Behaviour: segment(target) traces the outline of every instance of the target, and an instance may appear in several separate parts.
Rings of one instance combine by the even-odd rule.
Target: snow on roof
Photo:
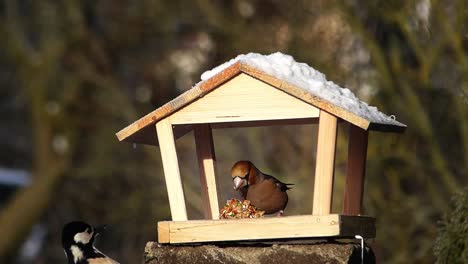
[[[269,55],[263,55],[256,53],[242,54],[233,59],[210,70],[205,72],[201,76],[202,82],[206,81],[230,66],[237,62],[243,63],[255,68],[304,90],[320,98],[346,110],[362,117],[371,122],[401,126],[406,126],[393,118],[379,111],[376,106],[370,106],[356,97],[353,92],[347,88],[343,88],[331,81],[327,80],[325,75],[311,67],[305,63],[296,62],[292,56],[277,52]]]

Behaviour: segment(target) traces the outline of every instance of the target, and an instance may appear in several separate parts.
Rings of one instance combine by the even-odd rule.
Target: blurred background
[[[199,81],[201,73],[242,53],[255,52],[266,54],[280,51],[325,73],[328,79],[344,87],[349,87],[358,97],[409,126],[403,135],[372,132],[370,136],[364,201],[365,213],[377,217],[377,239],[370,241],[380,263],[431,263],[435,262],[434,247],[439,223],[451,209],[451,197],[467,185],[468,155],[468,16],[465,0],[360,1],[356,0],[319,1],[241,0],[223,1],[217,0],[171,1],[73,0],[63,1],[1,0],[0,8],[0,263],[65,263],[60,237],[63,224],[76,219],[111,226],[96,245],[104,252],[123,263],[142,263],[145,242],[157,239],[156,222],[171,219],[158,147],[119,143],[115,136],[116,132],[190,88]],[[297,184],[291,192],[287,215],[307,213],[311,211],[317,127],[313,125],[216,130],[214,136],[221,190],[221,204],[233,196],[229,175],[230,166],[238,159],[252,159],[262,171]],[[203,218],[193,134],[188,134],[177,141],[179,159],[190,219]],[[340,124],[337,154],[334,211],[340,212],[346,162],[346,127]]]

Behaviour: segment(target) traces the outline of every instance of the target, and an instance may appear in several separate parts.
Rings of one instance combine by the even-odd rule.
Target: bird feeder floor
[[[376,233],[375,224],[375,218],[367,216],[359,216],[335,214],[327,215],[307,215],[275,217],[269,217],[253,219],[231,219],[209,220],[169,221],[164,221],[158,222],[158,242],[174,244],[209,242],[236,241],[263,240],[286,239],[319,238],[354,238],[354,236],[359,235],[365,238],[374,238]]]

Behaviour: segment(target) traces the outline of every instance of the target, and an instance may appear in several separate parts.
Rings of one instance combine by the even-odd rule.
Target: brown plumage
[[[286,191],[290,189],[288,186],[293,184],[285,184],[274,177],[263,173],[250,161],[238,161],[233,166],[231,170],[231,176],[232,176],[235,189],[240,191],[244,199],[250,200],[252,205],[268,214],[278,213],[281,216],[288,202],[288,196]]]
[[[94,259],[89,259],[87,260],[89,264],[119,264],[119,263],[109,258],[96,258]]]
[[[103,258],[99,258],[89,259],[87,260],[89,264],[119,264],[119,263],[107,257]]]

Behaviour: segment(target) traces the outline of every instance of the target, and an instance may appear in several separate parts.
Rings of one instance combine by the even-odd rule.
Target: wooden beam
[[[164,222],[158,222],[159,243],[190,243],[203,242],[226,241],[238,241],[268,239],[283,239],[329,237],[353,237],[358,234],[366,238],[371,238],[375,237],[375,219],[371,217],[361,216],[346,216],[336,214],[317,216],[308,215],[276,217],[249,219],[221,220],[200,220]]]
[[[214,129],[238,128],[251,127],[279,126],[299,125],[318,124],[318,118],[299,118],[297,119],[288,119],[276,120],[254,121],[231,122],[213,123],[211,124],[211,128]]]
[[[318,134],[317,151],[313,202],[313,209],[312,211],[313,215],[323,215],[330,214],[332,202],[333,181],[334,175],[334,167],[337,131],[337,118],[334,116],[324,111],[320,111]]]
[[[194,131],[197,155],[199,164],[202,199],[204,208],[205,219],[219,219],[219,211],[216,172],[216,160],[211,127],[207,124],[203,124],[199,125],[194,125]]]
[[[156,124],[157,135],[159,143],[164,172],[167,191],[169,200],[172,219],[178,221],[187,220],[187,214],[183,189],[178,162],[172,125],[167,118],[159,121]]]
[[[141,144],[145,144],[150,145],[159,146],[159,143],[157,137],[156,131],[152,125],[150,130],[149,128],[151,127],[146,128],[139,131],[134,134],[132,143]],[[173,133],[176,140],[181,137],[182,137],[193,130],[193,129],[192,125],[176,125],[178,126],[173,126]]]
[[[350,124],[349,132],[348,155],[345,189],[343,208],[343,214],[350,215],[358,215],[362,213],[362,206],[365,172],[368,137],[368,131],[362,129],[354,125]]]
[[[158,222],[158,242],[161,243],[169,243],[170,241],[170,235],[169,237],[170,229],[170,222],[168,221],[160,221],[162,222]]]

